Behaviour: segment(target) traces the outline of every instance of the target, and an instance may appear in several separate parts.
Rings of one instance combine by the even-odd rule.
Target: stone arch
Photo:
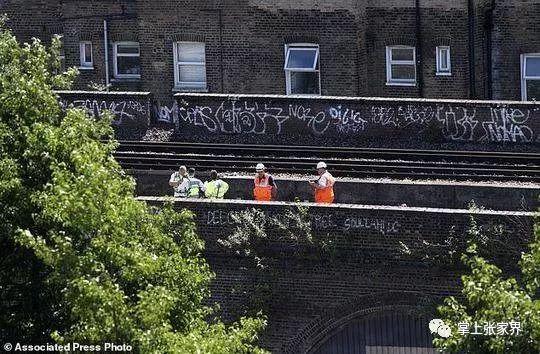
[[[345,304],[329,310],[306,326],[294,337],[283,346],[282,351],[289,354],[308,353],[327,340],[336,333],[339,328],[356,319],[368,316],[372,314],[388,311],[396,311],[405,312],[419,316],[423,315],[425,316],[434,315],[433,311],[429,310],[430,306],[425,304],[434,303],[434,298],[423,293],[413,292],[391,292],[377,293],[359,297]]]

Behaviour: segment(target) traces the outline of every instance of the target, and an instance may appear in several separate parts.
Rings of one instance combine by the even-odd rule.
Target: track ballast
[[[214,169],[223,172],[252,173],[256,163],[263,162],[272,173],[313,174],[315,164],[321,160],[327,162],[331,171],[335,176],[357,178],[371,177],[376,178],[442,179],[484,181],[513,181],[540,182],[540,153],[519,153],[511,152],[427,150],[337,147],[228,144],[169,142],[120,141],[120,145],[114,156],[125,169],[144,170],[176,170],[180,164],[194,167],[201,172]]]

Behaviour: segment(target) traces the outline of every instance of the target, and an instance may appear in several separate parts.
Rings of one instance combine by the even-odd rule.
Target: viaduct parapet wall
[[[463,142],[479,144],[527,144],[540,142],[540,105],[536,103],[483,101],[413,99],[328,97],[256,95],[187,94],[175,94],[178,106],[178,116],[175,121],[178,133],[187,139],[217,140],[233,136],[237,142],[254,141],[247,137],[259,137],[260,141],[268,142],[277,141],[293,144],[324,145],[328,140],[341,141],[356,141],[384,139],[397,140],[443,142]]]
[[[99,118],[106,111],[112,113],[113,117],[112,123],[118,139],[140,139],[146,132],[150,125],[152,119],[153,99],[153,95],[149,92],[112,92],[90,91],[57,91],[60,103],[64,109],[70,107],[85,109],[92,117]]]
[[[174,207],[178,209],[186,208],[194,212],[198,231],[206,242],[206,257],[216,276],[212,286],[212,301],[220,302],[225,318],[235,318],[256,308],[262,308],[269,318],[269,325],[262,337],[262,344],[273,352],[301,353],[310,348],[353,315],[403,305],[405,299],[410,309],[421,309],[432,316],[432,305],[445,296],[458,294],[460,267],[443,263],[437,264],[409,256],[400,250],[400,242],[409,246],[412,253],[422,250],[424,240],[433,244],[443,245],[451,237],[463,240],[472,214],[483,229],[497,228],[509,237],[506,242],[523,245],[523,235],[532,235],[533,214],[520,212],[498,212],[439,209],[362,206],[316,206],[310,203],[297,204],[276,202],[264,203],[241,201],[198,201],[174,200]],[[314,240],[325,240],[330,246],[331,252],[324,252],[303,242],[298,243],[284,237],[283,231],[267,226],[267,233],[272,236],[261,243],[259,249],[262,255],[273,259],[269,267],[261,271],[247,258],[224,249],[218,241],[233,233],[238,225],[231,214],[253,208],[269,216],[287,223],[286,213],[299,207],[308,208]],[[139,198],[159,206],[166,198],[149,198]],[[295,232],[295,228],[291,225],[287,230]],[[250,227],[245,223],[242,228]]]

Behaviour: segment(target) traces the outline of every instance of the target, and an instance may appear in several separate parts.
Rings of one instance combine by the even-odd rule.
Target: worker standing
[[[189,185],[188,194],[187,196],[193,198],[198,198],[202,195],[200,194],[205,192],[205,187],[202,181],[199,179],[195,177],[195,170],[194,168],[190,168],[188,174]]]
[[[333,187],[335,183],[335,179],[327,170],[327,166],[325,162],[318,162],[317,167],[318,179],[309,182],[312,189],[313,189],[316,203],[333,203],[334,199],[334,192]]]
[[[220,179],[218,174],[216,170],[212,170],[210,173],[210,178],[211,180],[204,183],[205,190],[205,194],[207,198],[218,199],[223,199],[225,195],[229,188],[229,185],[224,181]]]
[[[276,197],[277,193],[277,186],[274,179],[271,175],[266,172],[265,166],[261,163],[256,165],[256,175],[254,179],[254,196],[255,200],[260,201],[270,201]]]
[[[173,188],[175,197],[187,197],[188,195],[190,185],[186,166],[180,166],[178,171],[174,172],[170,177],[169,184]]]

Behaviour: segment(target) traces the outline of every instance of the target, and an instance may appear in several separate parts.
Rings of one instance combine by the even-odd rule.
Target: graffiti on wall
[[[446,140],[468,142],[497,142],[530,143],[538,140],[532,123],[540,119],[540,108],[514,108],[506,106],[488,106],[461,105],[457,103],[439,103],[373,104],[367,103],[322,105],[315,100],[313,105],[303,100],[290,100],[278,102],[272,100],[265,103],[258,100],[220,99],[205,105],[193,104],[183,101],[182,107],[160,108],[159,119],[173,123],[180,129],[196,127],[215,134],[271,134],[282,135],[305,132],[318,136],[357,136],[379,134],[389,131],[397,132],[401,131],[405,134],[420,134],[435,128]]]
[[[113,114],[113,124],[118,125],[128,124],[140,121],[141,119],[148,120],[148,104],[133,100],[113,100],[109,99],[105,100],[95,99],[80,99],[69,102],[65,100],[61,100],[61,105],[64,109],[71,105],[75,108],[81,108],[86,109],[87,113],[97,118],[101,116],[106,110]]]
[[[314,231],[342,231],[348,233],[364,231],[374,231],[383,235],[397,234],[401,228],[399,221],[393,220],[388,220],[383,218],[361,217],[347,217],[343,218],[336,214],[332,213],[311,213],[310,218],[311,225]],[[216,209],[208,211],[204,217],[204,221],[207,226],[216,226],[220,227],[227,226],[231,227],[238,225],[233,218],[235,211],[229,210]],[[283,214],[278,213],[270,215],[275,218],[287,223],[287,217]]]
[[[190,103],[184,98],[169,105],[156,104],[152,106],[147,102],[132,98],[112,99],[108,97],[70,100],[60,100],[64,108],[69,105],[83,109],[98,118],[105,110],[112,112],[115,125],[147,124],[152,114],[158,122],[174,124],[177,130],[189,132],[194,130],[203,133],[234,135],[307,135],[337,137],[365,137],[389,134],[409,136],[436,132],[449,141],[462,142],[520,143],[540,142],[540,108],[533,106],[492,105],[488,104],[481,105],[439,102],[409,102],[399,103],[361,101],[355,102],[324,101],[300,99],[281,100],[245,99],[204,99],[205,104]]]
[[[483,140],[495,142],[512,142],[516,143],[523,142],[532,142],[534,138],[533,130],[528,125],[531,120],[532,113],[531,110],[523,110],[515,108],[504,107],[502,108],[492,108],[491,111],[490,120],[482,123],[485,133]],[[540,115],[537,115],[536,119],[540,119]]]

